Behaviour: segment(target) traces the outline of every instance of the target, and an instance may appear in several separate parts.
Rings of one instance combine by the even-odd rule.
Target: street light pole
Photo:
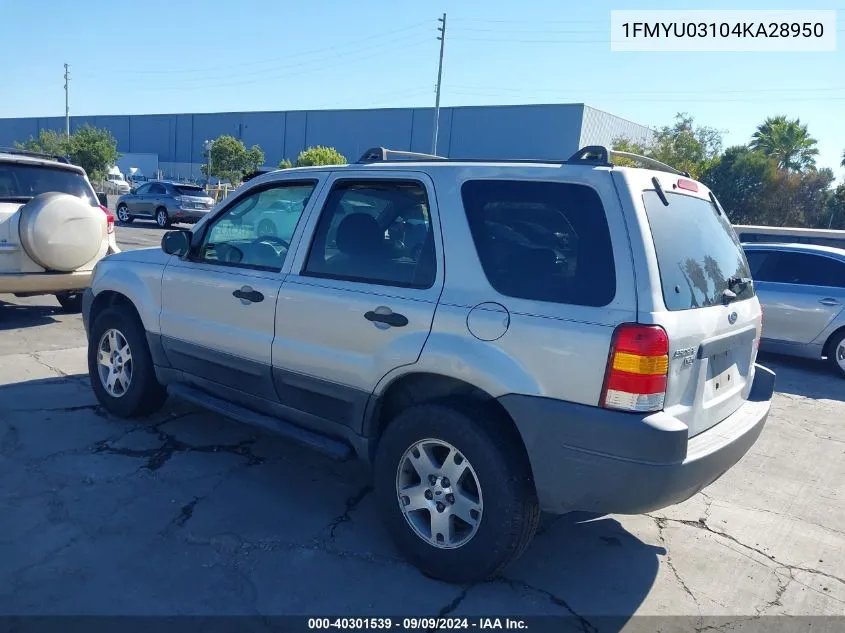
[[[437,20],[443,24],[437,28],[441,35],[437,38],[440,42],[440,47],[438,73],[436,88],[436,98],[434,114],[433,133],[432,150],[432,154],[437,154],[437,147],[439,124],[440,98],[445,40],[446,26],[446,13],[444,12],[442,17]]]

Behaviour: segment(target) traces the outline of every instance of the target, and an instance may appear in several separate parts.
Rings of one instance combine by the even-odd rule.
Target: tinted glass
[[[775,235],[755,233],[741,233],[740,238],[741,242],[748,243],[774,243],[778,244],[785,243],[792,243],[811,244],[841,248],[845,248],[845,238],[827,237],[817,237],[782,235]]]
[[[746,251],[746,257],[751,275],[753,279],[758,279],[762,268],[769,255],[769,251]]]
[[[793,284],[845,288],[845,264],[826,256],[798,253],[779,252],[773,253],[761,270],[758,278],[763,281]]]
[[[511,297],[560,303],[594,306],[608,305],[613,299],[616,291],[616,277],[612,247],[604,209],[597,193],[591,188],[581,185],[544,182],[495,180],[467,181],[462,188],[463,203],[480,263],[490,284],[497,292]]]
[[[151,185],[149,184],[144,184],[137,188],[135,192],[136,195],[142,195],[146,194],[150,192]]]
[[[297,183],[266,189],[248,194],[236,201],[214,221],[204,237],[198,258],[205,261],[222,263],[230,265],[278,270],[282,267],[289,249],[292,237],[307,202],[314,188],[314,183]]]
[[[93,206],[97,206],[99,203],[86,179],[80,173],[70,170],[10,163],[0,163],[0,198],[31,198],[46,192],[57,192],[67,194],[81,198],[87,201]]]
[[[158,183],[153,183],[150,187],[149,193],[154,194],[163,194],[167,192],[164,186]]]
[[[323,209],[303,274],[315,276],[393,286],[427,288],[433,285],[436,273],[434,240],[427,196],[424,187],[415,182],[381,180],[377,181],[347,181],[336,184],[330,193]]]
[[[205,191],[202,187],[198,186],[190,185],[183,185],[175,185],[174,188],[178,194],[189,196],[206,196]]]
[[[729,221],[710,201],[688,195],[667,192],[668,206],[663,204],[655,191],[645,191],[643,198],[653,238],[663,289],[664,302],[668,310],[684,310],[722,304],[725,289],[733,291],[740,301],[754,296],[753,283],[729,283],[731,279],[751,278],[751,274],[744,253]]]

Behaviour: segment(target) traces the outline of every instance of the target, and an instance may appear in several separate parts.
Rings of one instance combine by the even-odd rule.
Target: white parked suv
[[[762,315],[745,257],[724,211],[706,187],[666,165],[628,154],[650,169],[613,166],[607,148],[588,146],[565,162],[474,162],[374,149],[352,165],[286,169],[252,179],[190,230],[166,232],[161,248],[124,252],[99,262],[84,300],[90,380],[98,400],[110,413],[131,418],[160,408],[168,393],[244,422],[263,426],[341,459],[354,455],[373,464],[376,498],[388,530],[403,553],[427,575],[462,583],[493,576],[524,551],[537,529],[539,512],[642,513],[686,500],[721,476],[754,445],[769,413],[775,374],[756,363]]]
[[[60,158],[18,150],[0,149],[0,292],[24,296],[53,294],[66,311],[80,311],[83,290],[89,286],[94,266],[105,256],[119,251],[114,238],[114,218],[99,202],[83,169]]]

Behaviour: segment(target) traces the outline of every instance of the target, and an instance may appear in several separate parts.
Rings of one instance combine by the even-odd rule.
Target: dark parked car
[[[146,218],[153,219],[159,227],[165,228],[174,222],[195,223],[206,215],[214,205],[214,201],[203,188],[197,185],[159,181],[153,181],[141,185],[118,199],[116,211],[118,220],[124,224],[132,222],[135,218]]]

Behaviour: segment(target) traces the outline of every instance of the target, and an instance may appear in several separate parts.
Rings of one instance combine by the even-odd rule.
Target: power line
[[[456,85],[458,86],[449,86],[450,90],[467,90],[516,92],[522,94],[529,92],[542,92],[558,94],[562,91],[571,90],[571,88],[542,88],[524,87],[490,86]],[[828,92],[845,90],[845,86],[837,87],[826,86],[817,88],[804,87],[744,89],[738,90],[719,90],[719,94],[769,93],[774,92]],[[617,90],[589,90],[589,94],[608,94],[617,95],[621,94],[630,95],[635,94],[662,95],[713,95],[714,90],[660,90],[622,91]]]

